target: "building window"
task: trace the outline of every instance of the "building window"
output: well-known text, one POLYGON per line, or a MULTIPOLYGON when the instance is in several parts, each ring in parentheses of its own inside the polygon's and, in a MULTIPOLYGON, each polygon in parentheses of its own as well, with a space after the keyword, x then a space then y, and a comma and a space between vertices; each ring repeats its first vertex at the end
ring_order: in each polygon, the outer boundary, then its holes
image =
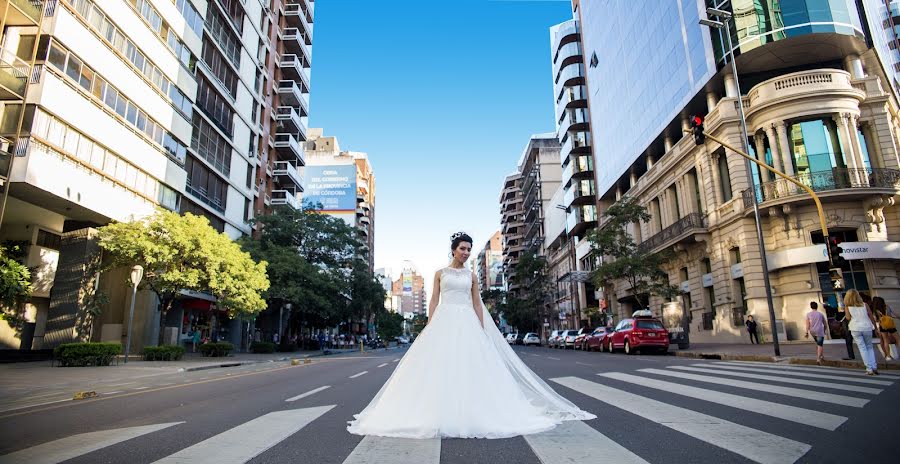
POLYGON ((193 119, 193 126, 191 146, 199 154, 209 163, 226 176, 230 176, 231 154, 231 146, 226 139, 219 135, 215 128, 199 115, 195 115, 193 119))
POLYGON ((817 172, 832 172, 832 168, 846 168, 846 161, 842 152, 837 127, 834 121, 830 119, 816 119, 818 120, 805 121, 792 123, 789 127, 789 136, 793 157, 785 162, 792 162, 798 176, 807 175, 817 172))
POLYGON ((867 141, 864 133, 862 127, 857 128, 857 135, 859 142, 861 150, 861 156, 863 164, 862 167, 870 171, 872 168, 867 141))
POLYGON ((60 250, 61 240, 61 236, 57 234, 41 229, 38 229, 38 232, 36 240, 35 245, 55 250, 60 250))
POLYGON ((217 125, 229 138, 233 136, 233 126, 234 112, 230 105, 225 99, 206 78, 198 75, 198 85, 197 104, 217 125))
POLYGON ((203 163, 197 162, 192 157, 188 157, 185 166, 187 173, 186 191, 190 193, 220 213, 224 213, 227 201, 227 182, 218 177, 215 173, 207 168, 203 163))
POLYGON ((717 165, 719 171, 720 185, 719 185, 723 200, 723 202, 727 202, 731 200, 733 196, 732 187, 730 177, 730 173, 727 158, 723 152, 717 156, 717 165))
POLYGON ((224 57, 208 37, 204 37, 203 41, 202 58, 214 75, 229 92, 233 99, 236 96, 238 77, 232 68, 226 62, 224 57))
POLYGON ((704 212, 702 204, 702 191, 700 186, 700 182, 698 173, 696 169, 692 169, 688 175, 693 180, 694 196, 695 204, 696 208, 696 212, 703 214, 704 212))
POLYGON ((234 32, 229 25, 226 24, 226 19, 214 5, 209 5, 207 10, 206 27, 210 31, 210 35, 214 37, 232 63, 238 68, 240 67, 240 62, 241 40, 234 32))

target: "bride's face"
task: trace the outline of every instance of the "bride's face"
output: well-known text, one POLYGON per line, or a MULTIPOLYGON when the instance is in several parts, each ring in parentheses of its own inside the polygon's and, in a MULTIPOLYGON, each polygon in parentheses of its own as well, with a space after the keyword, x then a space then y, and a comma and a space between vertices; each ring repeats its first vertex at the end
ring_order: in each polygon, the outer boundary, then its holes
POLYGON ((471 244, 467 242, 460 242, 457 247, 453 252, 454 257, 461 263, 465 263, 469 257, 471 253, 471 244))

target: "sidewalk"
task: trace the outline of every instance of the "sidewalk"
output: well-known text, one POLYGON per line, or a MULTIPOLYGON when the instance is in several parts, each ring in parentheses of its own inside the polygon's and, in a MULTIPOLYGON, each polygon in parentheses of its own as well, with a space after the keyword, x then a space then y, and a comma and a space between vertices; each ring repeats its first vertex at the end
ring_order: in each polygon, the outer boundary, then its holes
MULTIPOLYGON (((779 343, 780 356, 776 357, 772 343, 757 344, 691 343, 690 348, 683 350, 674 349, 672 352, 675 356, 692 358, 772 362, 816 365, 814 342, 808 341, 789 341, 779 343)), ((858 349, 854 346, 855 360, 842 360, 848 356, 843 338, 838 340, 827 340, 824 346, 825 366, 864 369, 858 349)), ((874 346, 879 369, 900 369, 900 360, 885 361, 878 346, 874 346)))

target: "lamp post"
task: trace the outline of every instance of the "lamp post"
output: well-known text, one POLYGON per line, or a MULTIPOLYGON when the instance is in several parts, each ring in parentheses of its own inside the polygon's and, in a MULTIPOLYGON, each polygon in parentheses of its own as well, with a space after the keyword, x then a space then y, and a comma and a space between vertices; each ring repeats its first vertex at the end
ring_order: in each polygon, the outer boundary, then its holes
POLYGON ((125 363, 127 363, 130 351, 130 345, 132 325, 135 303, 137 287, 142 279, 144 270, 142 266, 136 265, 131 269, 130 279, 133 286, 133 289, 130 307, 126 338, 125 353, 125 363))
MULTIPOLYGON (((772 296, 764 238, 752 170, 752 161, 746 160, 748 182, 751 189, 751 196, 763 277, 767 305, 770 318, 770 326, 775 356, 781 356, 776 323, 776 318, 772 296)), ((724 31, 727 43, 727 51, 724 56, 730 56, 729 62, 737 91, 738 109, 742 138, 742 146, 745 152, 749 151, 747 130, 742 97, 731 38, 729 25, 732 21, 732 13, 724 10, 713 8, 707 8, 707 17, 717 17, 720 20, 702 19, 698 22, 704 26, 724 31)))

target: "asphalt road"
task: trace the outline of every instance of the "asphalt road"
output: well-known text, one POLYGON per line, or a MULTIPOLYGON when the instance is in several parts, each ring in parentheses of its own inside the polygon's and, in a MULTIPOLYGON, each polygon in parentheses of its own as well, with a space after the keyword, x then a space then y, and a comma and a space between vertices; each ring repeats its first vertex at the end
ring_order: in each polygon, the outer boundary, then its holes
POLYGON ((881 377, 868 377, 859 372, 805 366, 785 368, 770 364, 704 362, 667 356, 634 356, 516 347, 521 358, 560 393, 599 419, 566 424, 547 434, 499 440, 384 440, 347 434, 345 423, 364 407, 390 375, 405 351, 391 350, 322 358, 309 365, 291 366, 286 362, 180 374, 179 378, 147 379, 145 388, 116 392, 115 387, 98 386, 101 397, 83 401, 58 403, 0 413, 0 463, 56 463, 248 462, 253 463, 474 463, 609 462, 692 463, 801 462, 805 463, 894 462, 893 436, 900 427, 900 375, 884 373, 881 377))

